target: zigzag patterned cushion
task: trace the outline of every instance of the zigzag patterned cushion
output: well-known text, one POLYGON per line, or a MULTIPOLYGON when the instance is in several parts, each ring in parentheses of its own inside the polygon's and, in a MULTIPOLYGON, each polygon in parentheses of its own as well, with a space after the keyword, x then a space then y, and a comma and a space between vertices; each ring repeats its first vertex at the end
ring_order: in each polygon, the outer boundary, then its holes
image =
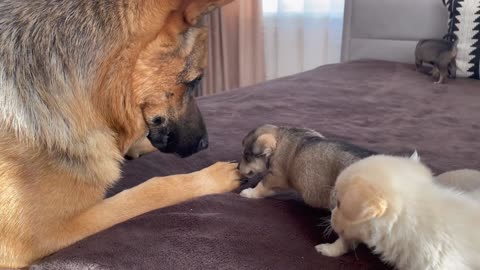
POLYGON ((457 62, 457 75, 461 77, 466 77, 480 79, 480 15, 480 0, 442 0, 443 2, 449 10, 449 33, 453 33, 457 35, 458 39, 458 52, 456 60, 457 62))

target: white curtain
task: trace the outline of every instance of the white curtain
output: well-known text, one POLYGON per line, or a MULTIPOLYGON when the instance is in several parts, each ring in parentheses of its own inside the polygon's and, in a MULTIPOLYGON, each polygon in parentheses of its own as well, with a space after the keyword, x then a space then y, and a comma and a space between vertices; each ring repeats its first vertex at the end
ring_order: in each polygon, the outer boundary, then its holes
POLYGON ((344 0, 262 0, 262 11, 264 36, 265 70, 266 79, 272 79, 293 74, 314 68, 321 65, 339 62, 340 57, 343 21, 344 0))

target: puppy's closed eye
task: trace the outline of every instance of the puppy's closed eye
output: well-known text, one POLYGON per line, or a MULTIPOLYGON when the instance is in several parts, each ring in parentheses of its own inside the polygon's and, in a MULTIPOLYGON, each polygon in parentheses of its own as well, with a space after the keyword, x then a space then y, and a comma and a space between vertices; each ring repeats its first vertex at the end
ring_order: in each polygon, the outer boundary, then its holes
POLYGON ((337 200, 336 206, 339 210, 340 209, 340 205, 341 205, 339 200, 337 200))

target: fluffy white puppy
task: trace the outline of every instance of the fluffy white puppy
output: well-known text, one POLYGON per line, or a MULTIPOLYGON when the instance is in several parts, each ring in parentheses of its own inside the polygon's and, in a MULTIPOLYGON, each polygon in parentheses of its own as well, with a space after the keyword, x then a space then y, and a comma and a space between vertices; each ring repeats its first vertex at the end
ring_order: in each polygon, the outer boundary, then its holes
MULTIPOLYGON (((480 233, 478 229, 480 225, 480 201, 470 194, 463 193, 435 181, 429 169, 420 162, 407 158, 378 155, 361 160, 346 168, 338 177, 335 187, 337 204, 332 213, 332 227, 341 238, 332 244, 324 244, 316 246, 316 250, 327 256, 340 256, 347 252, 357 242, 363 242, 376 253, 381 255, 383 260, 401 270, 473 270, 480 269, 480 233)), ((470 181, 476 181, 469 176, 470 181)))

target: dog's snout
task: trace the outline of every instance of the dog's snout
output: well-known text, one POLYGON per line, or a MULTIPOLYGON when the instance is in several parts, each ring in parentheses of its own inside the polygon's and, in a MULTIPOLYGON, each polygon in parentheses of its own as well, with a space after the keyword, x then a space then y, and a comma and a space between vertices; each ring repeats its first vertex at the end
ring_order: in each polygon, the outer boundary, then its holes
POLYGON ((209 143, 208 142, 208 136, 207 138, 206 136, 202 138, 199 142, 197 147, 197 151, 200 151, 205 149, 208 148, 209 143))

